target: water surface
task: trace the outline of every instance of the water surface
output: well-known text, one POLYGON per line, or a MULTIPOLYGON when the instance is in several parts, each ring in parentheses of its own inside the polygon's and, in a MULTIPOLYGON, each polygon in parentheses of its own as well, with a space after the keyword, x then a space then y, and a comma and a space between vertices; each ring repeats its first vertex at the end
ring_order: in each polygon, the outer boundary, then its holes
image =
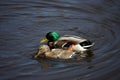
POLYGON ((118 0, 62 0, 0 0, 0 80, 119 80, 120 76, 120 25, 120 4, 119 6, 120 1, 118 0), (95 46, 92 49, 94 56, 90 58, 80 61, 62 61, 47 59, 42 59, 39 61, 32 59, 32 55, 36 53, 37 49, 39 46, 39 40, 43 38, 48 31, 56 31, 62 35, 66 34, 70 34, 80 36, 95 42, 95 46))

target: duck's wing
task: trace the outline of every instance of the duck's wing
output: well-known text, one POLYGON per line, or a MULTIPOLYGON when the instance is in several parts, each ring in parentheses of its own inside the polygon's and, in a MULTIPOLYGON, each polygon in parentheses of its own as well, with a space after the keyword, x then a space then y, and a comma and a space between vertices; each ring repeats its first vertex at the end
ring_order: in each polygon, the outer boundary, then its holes
POLYGON ((60 37, 58 41, 67 41, 72 42, 76 44, 78 44, 82 42, 86 41, 88 40, 77 36, 71 35, 65 35, 61 37, 60 37))

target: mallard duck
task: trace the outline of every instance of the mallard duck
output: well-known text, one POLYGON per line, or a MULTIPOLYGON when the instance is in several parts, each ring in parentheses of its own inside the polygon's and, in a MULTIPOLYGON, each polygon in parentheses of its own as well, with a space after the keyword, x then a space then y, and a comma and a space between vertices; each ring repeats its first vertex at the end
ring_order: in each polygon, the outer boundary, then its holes
POLYGON ((58 48, 70 50, 72 48, 72 50, 79 53, 80 52, 86 51, 87 50, 92 47, 94 43, 92 43, 92 42, 88 40, 77 36, 71 35, 67 35, 61 36, 56 32, 50 32, 46 34, 46 38, 44 38, 39 42, 42 43, 43 43, 47 41, 49 42, 47 43, 50 48, 51 49, 58 48), (74 45, 74 47, 71 47, 72 46, 74 45))
MULTIPOLYGON (((53 49, 50 49, 48 45, 41 45, 40 48, 39 47, 37 54, 33 57, 38 58, 40 56, 47 58, 60 59, 74 59, 78 57, 79 55, 80 57, 80 54, 75 52, 62 49, 57 48, 53 49)), ((82 56, 81 55, 81 57, 82 57, 82 56)))

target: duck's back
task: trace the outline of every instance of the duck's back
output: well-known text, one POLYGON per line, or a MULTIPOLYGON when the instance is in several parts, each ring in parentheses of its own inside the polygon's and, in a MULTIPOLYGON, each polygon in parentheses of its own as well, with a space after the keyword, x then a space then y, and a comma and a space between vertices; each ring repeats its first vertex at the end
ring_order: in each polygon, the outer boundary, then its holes
POLYGON ((61 37, 55 42, 54 43, 55 46, 60 48, 67 47, 68 47, 73 44, 78 44, 87 40, 80 37, 71 35, 65 35, 61 37))

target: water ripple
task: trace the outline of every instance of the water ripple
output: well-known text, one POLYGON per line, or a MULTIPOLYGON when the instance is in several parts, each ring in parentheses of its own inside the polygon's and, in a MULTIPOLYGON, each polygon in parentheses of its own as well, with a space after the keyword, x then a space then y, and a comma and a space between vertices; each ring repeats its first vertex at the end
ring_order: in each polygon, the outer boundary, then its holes
POLYGON ((2 75, 0 79, 5 80, 24 80, 29 79, 40 80, 67 80, 65 79, 72 80, 119 80, 120 76, 119 74, 120 70, 120 48, 119 50, 120 44, 119 46, 120 40, 119 32, 120 28, 119 26, 120 20, 119 1, 117 0, 102 0, 98 1, 94 0, 85 1, 81 0, 82 1, 74 0, 35 0, 37 1, 29 0, 10 0, 12 1, 6 0, 0 0, 0 41, 0 75, 2 75), (95 46, 92 49, 94 56, 83 59, 78 61, 70 60, 63 60, 45 59, 33 60, 32 55, 36 53, 37 49, 39 46, 39 40, 45 36, 46 32, 50 32, 48 31, 56 31, 60 33, 62 35, 66 34, 70 34, 80 36, 95 42, 95 46))

